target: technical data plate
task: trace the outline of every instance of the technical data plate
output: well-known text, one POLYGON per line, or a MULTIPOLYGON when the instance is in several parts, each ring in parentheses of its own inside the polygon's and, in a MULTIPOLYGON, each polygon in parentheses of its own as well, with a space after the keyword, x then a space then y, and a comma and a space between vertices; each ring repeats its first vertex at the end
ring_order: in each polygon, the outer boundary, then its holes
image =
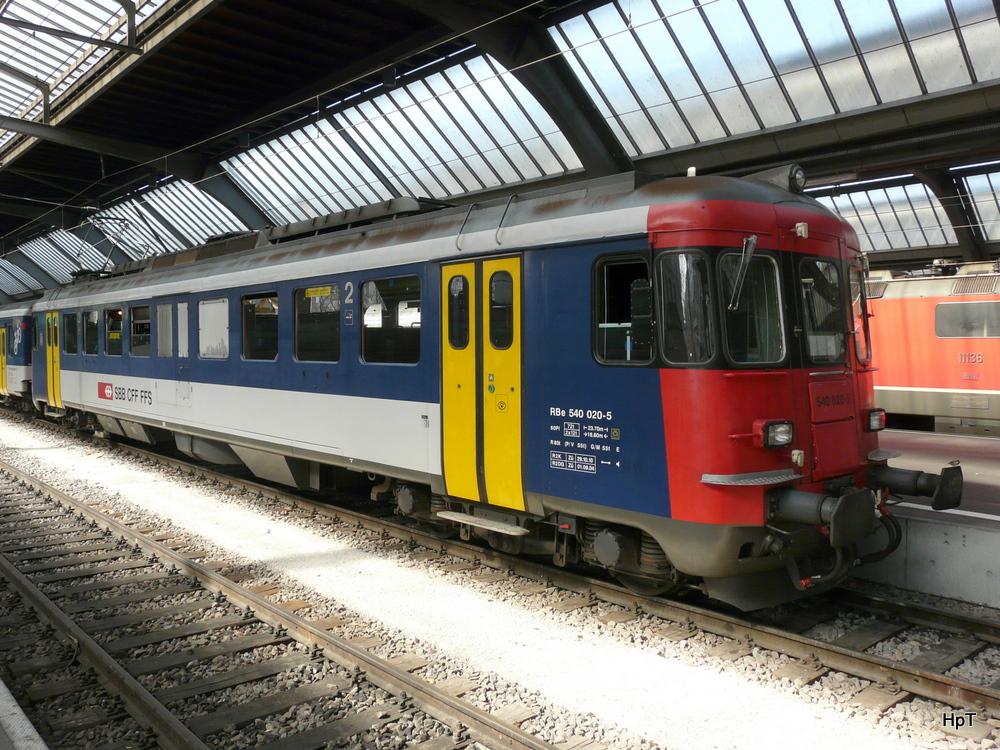
POLYGON ((890 690, 875 685, 871 685, 857 694, 850 702, 851 705, 883 711, 903 700, 910 698, 911 694, 902 690, 890 690))

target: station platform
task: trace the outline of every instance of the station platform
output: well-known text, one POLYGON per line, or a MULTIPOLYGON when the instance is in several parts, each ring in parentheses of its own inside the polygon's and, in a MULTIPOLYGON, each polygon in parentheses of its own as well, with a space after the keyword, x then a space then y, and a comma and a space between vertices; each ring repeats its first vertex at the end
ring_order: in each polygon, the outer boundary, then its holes
POLYGON ((41 738, 4 683, 0 680, 0 750, 48 750, 48 746, 41 738))
POLYGON ((928 498, 906 498, 891 509, 903 528, 903 540, 898 550, 881 562, 858 568, 853 575, 858 578, 891 585, 908 590, 943 596, 1000 609, 1000 454, 1000 438, 897 431, 889 430, 880 435, 880 447, 904 454, 888 463, 894 467, 936 472, 956 459, 962 463, 964 479, 963 503, 958 509, 940 512, 931 510, 928 498))

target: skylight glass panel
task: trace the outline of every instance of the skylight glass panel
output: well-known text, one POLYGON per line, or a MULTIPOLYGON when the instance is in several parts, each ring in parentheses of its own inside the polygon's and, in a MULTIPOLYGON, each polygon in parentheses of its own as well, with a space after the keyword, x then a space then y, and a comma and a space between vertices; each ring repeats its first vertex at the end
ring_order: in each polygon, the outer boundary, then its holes
MULTIPOLYGON (((0 26, 0 61, 50 85, 53 103, 74 82, 112 50, 82 41, 9 26, 0 26)), ((5 18, 23 21, 46 27, 121 43, 126 43, 127 21, 122 5, 112 0, 75 0, 71 3, 33 0, 10 0, 2 5, 5 18)), ((42 112, 42 95, 38 88, 19 79, 6 71, 0 71, 0 114, 40 120, 42 112)), ((136 0, 136 23, 137 27, 167 0, 136 0)), ((0 136, 0 144, 13 135, 4 130, 0 136)))
POLYGON ((135 201, 130 201, 102 211, 93 218, 95 225, 103 231, 115 245, 136 259, 154 256, 186 249, 185 245, 172 235, 168 227, 163 224, 142 205, 135 201))
POLYGON ((1000 193, 1000 171, 986 174, 967 176, 963 178, 966 189, 972 200, 975 216, 983 233, 988 241, 1000 241, 1000 203, 997 198, 1000 193))
POLYGON ((997 54, 996 41, 1000 33, 1000 27, 992 0, 951 0, 960 26, 959 35, 970 57, 978 81, 984 81, 1000 77, 1000 55, 997 54))
POLYGON ((76 265, 45 238, 40 237, 18 244, 18 250, 42 268, 60 284, 65 284, 72 280, 72 272, 80 269, 80 266, 76 265))
POLYGON ((871 252, 957 244, 957 238, 938 199, 923 184, 916 183, 903 186, 852 191, 829 197, 820 197, 820 201, 837 212, 852 225, 858 234, 864 251, 871 252))
POLYGON ((440 199, 581 169, 578 157, 542 107, 511 74, 488 57, 479 57, 333 112, 322 120, 226 160, 223 166, 275 223, 282 224, 367 205, 403 195, 440 199))
POLYGON ((213 237, 231 232, 245 231, 249 228, 231 212, 211 196, 186 181, 176 180, 147 194, 143 198, 147 206, 153 209, 178 233, 183 236, 189 246, 201 244, 213 237))
MULTIPOLYGON (((61 250, 65 255, 71 259, 77 268, 92 270, 103 270, 107 265, 108 250, 103 251, 83 239, 65 230, 57 229, 44 238, 61 250)), ((92 238, 97 242, 97 236, 92 238)))
POLYGON ((990 0, 916 0, 912 3, 886 0, 673 0, 616 0, 556 24, 548 30, 627 152, 634 158, 688 144, 820 118, 1000 77, 1000 57, 994 53, 999 30, 990 0))
POLYGON ((6 259, 0 258, 0 288, 8 294, 18 294, 27 291, 39 290, 43 288, 43 284, 26 272, 6 259))
POLYGON ((99 212, 92 220, 116 245, 135 259, 183 250, 203 243, 212 237, 229 232, 247 230, 246 226, 213 198, 189 183, 177 180, 130 200, 99 212))

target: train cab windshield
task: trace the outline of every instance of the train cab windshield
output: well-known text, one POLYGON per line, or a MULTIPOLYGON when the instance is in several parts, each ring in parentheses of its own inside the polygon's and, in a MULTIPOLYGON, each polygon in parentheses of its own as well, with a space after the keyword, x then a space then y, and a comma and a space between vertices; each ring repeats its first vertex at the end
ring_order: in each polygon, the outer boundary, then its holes
POLYGON ((789 286, 783 280, 784 262, 772 253, 736 248, 719 250, 686 248, 663 250, 650 261, 641 256, 613 256, 599 260, 595 267, 594 350, 597 359, 607 364, 646 365, 660 360, 671 366, 706 366, 721 360, 732 367, 775 366, 787 361, 791 346, 800 347, 805 365, 820 366, 845 363, 850 339, 854 339, 858 361, 869 362, 871 357, 863 268, 848 268, 836 258, 808 256, 795 258, 789 286), (651 326, 656 335, 646 337, 651 326))
POLYGON ((802 300, 806 355, 811 363, 820 364, 844 361, 846 350, 845 342, 847 329, 845 323, 841 276, 838 262, 815 258, 803 258, 799 264, 799 275, 802 300))

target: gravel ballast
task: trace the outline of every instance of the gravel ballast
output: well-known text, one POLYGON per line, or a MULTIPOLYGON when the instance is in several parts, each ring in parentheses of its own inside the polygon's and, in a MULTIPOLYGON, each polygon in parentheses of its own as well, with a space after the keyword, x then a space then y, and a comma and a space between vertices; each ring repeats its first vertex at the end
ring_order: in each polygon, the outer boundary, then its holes
POLYGON ((557 591, 530 598, 517 596, 510 590, 523 580, 486 585, 467 573, 445 573, 435 561, 416 561, 337 531, 320 530, 305 520, 283 519, 230 494, 202 487, 197 481, 143 466, 106 448, 55 437, 35 426, 0 420, 0 457, 58 487, 157 519, 158 527, 187 530, 214 556, 251 566, 257 575, 298 589, 287 593, 314 602, 319 613, 349 610, 370 624, 369 629, 388 641, 383 648, 431 653, 437 662, 421 675, 462 673, 483 685, 467 698, 486 707, 518 701, 544 708, 540 717, 523 725, 553 740, 579 733, 614 748, 750 748, 830 750, 856 746, 871 750, 924 747, 954 750, 996 747, 992 738, 976 744, 941 732, 941 707, 924 700, 913 700, 882 714, 845 705, 867 683, 832 673, 804 689, 770 677, 775 664, 786 658, 756 649, 749 655, 728 663, 705 654, 719 639, 705 633, 675 644, 650 634, 664 624, 646 616, 625 624, 603 625, 594 615, 609 610, 607 604, 559 615, 546 607, 565 595, 557 591))

